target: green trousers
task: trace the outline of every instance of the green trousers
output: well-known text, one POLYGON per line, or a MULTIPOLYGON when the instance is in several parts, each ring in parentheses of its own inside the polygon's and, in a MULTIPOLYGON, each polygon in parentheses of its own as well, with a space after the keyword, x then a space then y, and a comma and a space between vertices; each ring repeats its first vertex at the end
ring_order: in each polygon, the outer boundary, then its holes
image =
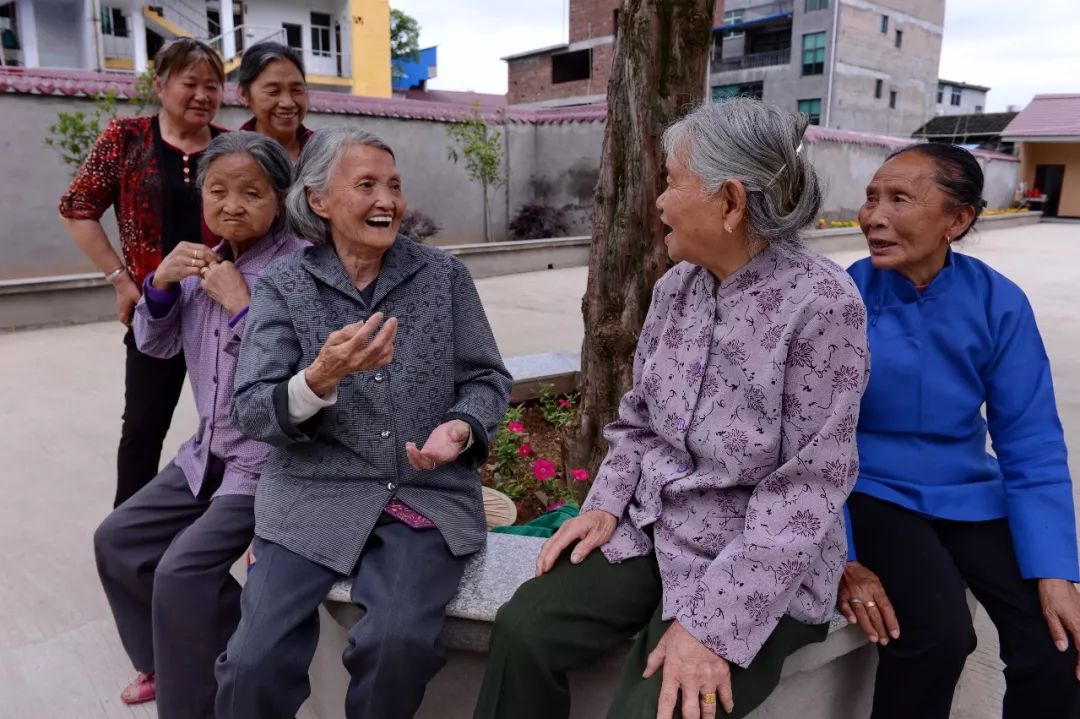
MULTIPOLYGON (((662 586, 656 559, 653 555, 610 565, 598 549, 579 565, 570 564, 568 549, 550 573, 526 582, 497 614, 486 672, 473 719, 562 719, 569 715, 571 699, 566 671, 588 664, 637 635, 620 676, 608 719, 656 719, 663 671, 646 680, 641 678, 649 655, 671 623, 662 619, 662 586)), ((731 665, 734 714, 718 709, 718 717, 743 717, 764 701, 776 686, 786 657, 803 646, 826 639, 828 625, 805 625, 785 616, 747 669, 731 665)))

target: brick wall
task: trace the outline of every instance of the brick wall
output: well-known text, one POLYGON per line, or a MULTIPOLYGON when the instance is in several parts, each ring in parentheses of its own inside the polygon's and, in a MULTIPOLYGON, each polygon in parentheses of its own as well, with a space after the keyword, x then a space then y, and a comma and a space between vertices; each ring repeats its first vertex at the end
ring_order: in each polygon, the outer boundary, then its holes
POLYGON ((591 73, 589 79, 577 81, 552 84, 552 69, 551 54, 543 54, 512 60, 508 64, 509 68, 507 100, 509 104, 533 103, 545 100, 600 95, 606 94, 614 47, 611 43, 591 48, 591 73))
MULTIPOLYGON (((606 94, 614 50, 614 44, 602 44, 592 47, 591 77, 586 80, 552 84, 551 55, 547 54, 530 56, 508 61, 508 104, 532 103, 565 98, 594 96, 606 94)), ((569 13, 569 40, 571 44, 595 38, 610 37, 615 33, 614 12, 621 4, 621 0, 570 0, 569 13)), ((715 24, 722 24, 724 0, 717 0, 714 14, 715 24)))

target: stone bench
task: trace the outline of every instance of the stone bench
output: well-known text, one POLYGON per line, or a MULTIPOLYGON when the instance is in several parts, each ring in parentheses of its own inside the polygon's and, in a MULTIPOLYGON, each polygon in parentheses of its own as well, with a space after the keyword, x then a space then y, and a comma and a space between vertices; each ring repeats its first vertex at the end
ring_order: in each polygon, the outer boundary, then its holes
MULTIPOLYGON (((450 651, 448 665, 431 681, 417 719, 469 719, 483 675, 492 624, 499 607, 511 598, 518 586, 532 577, 542 539, 501 534, 489 534, 487 548, 468 560, 458 592, 448 606, 443 640, 450 651)), ((838 615, 833 619, 827 640, 796 652, 785 664, 780 685, 767 702, 749 715, 755 719, 862 719, 869 715, 876 654, 859 630, 838 615)), ((349 602, 349 579, 335 584, 320 611, 321 637, 311 669, 312 695, 297 717, 301 719, 344 719, 343 703, 348 677, 340 662, 348 628, 360 615, 360 610, 349 602)), ((605 717, 626 650, 620 650, 570 675, 573 692, 572 719, 591 719, 605 717)))

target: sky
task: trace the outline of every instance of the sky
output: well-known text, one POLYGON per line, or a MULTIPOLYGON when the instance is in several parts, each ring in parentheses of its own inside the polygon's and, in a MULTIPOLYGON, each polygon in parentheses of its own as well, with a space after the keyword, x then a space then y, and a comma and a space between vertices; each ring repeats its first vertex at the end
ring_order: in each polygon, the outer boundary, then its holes
MULTIPOLYGON (((1024 106, 1037 93, 1080 92, 1080 0, 1029 0, 1025 3, 981 0, 944 0, 947 8, 939 77, 991 87, 986 111, 1004 111, 1010 105, 1024 106)), ((391 0, 391 5, 416 18, 421 26, 420 47, 438 45, 438 77, 429 83, 430 89, 465 90, 505 94, 508 75, 502 57, 567 41, 567 0, 391 0)))

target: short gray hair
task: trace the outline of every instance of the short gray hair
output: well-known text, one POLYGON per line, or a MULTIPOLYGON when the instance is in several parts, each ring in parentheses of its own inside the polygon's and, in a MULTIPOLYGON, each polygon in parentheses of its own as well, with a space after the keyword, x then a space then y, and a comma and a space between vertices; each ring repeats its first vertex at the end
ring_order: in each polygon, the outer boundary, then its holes
POLYGON ((342 127, 317 130, 308 140, 300 155, 295 171, 295 178, 286 198, 286 214, 291 232, 300 238, 316 244, 329 241, 329 222, 314 212, 308 201, 308 189, 319 195, 325 195, 328 190, 329 180, 345 152, 352 146, 365 146, 384 151, 396 160, 394 152, 382 139, 372 133, 358 129, 342 127))
MULTIPOLYGON (((287 152, 278 142, 258 133, 243 131, 222 133, 213 139, 199 161, 197 175, 196 186, 201 192, 209 168, 214 161, 222 157, 237 154, 245 154, 251 157, 261 168, 278 198, 279 204, 283 204, 292 181, 292 168, 287 152)), ((284 213, 280 213, 271 229, 278 230, 284 223, 284 213)))
POLYGON ((786 112, 753 99, 741 97, 704 104, 670 126, 663 135, 664 150, 669 156, 674 154, 698 177, 707 192, 716 193, 725 181, 734 179, 743 183, 747 193, 747 219, 750 238, 765 241, 781 250, 789 249, 798 242, 800 230, 815 220, 820 209, 822 192, 819 179, 813 167, 801 154, 802 139, 808 123, 808 117, 786 112))

